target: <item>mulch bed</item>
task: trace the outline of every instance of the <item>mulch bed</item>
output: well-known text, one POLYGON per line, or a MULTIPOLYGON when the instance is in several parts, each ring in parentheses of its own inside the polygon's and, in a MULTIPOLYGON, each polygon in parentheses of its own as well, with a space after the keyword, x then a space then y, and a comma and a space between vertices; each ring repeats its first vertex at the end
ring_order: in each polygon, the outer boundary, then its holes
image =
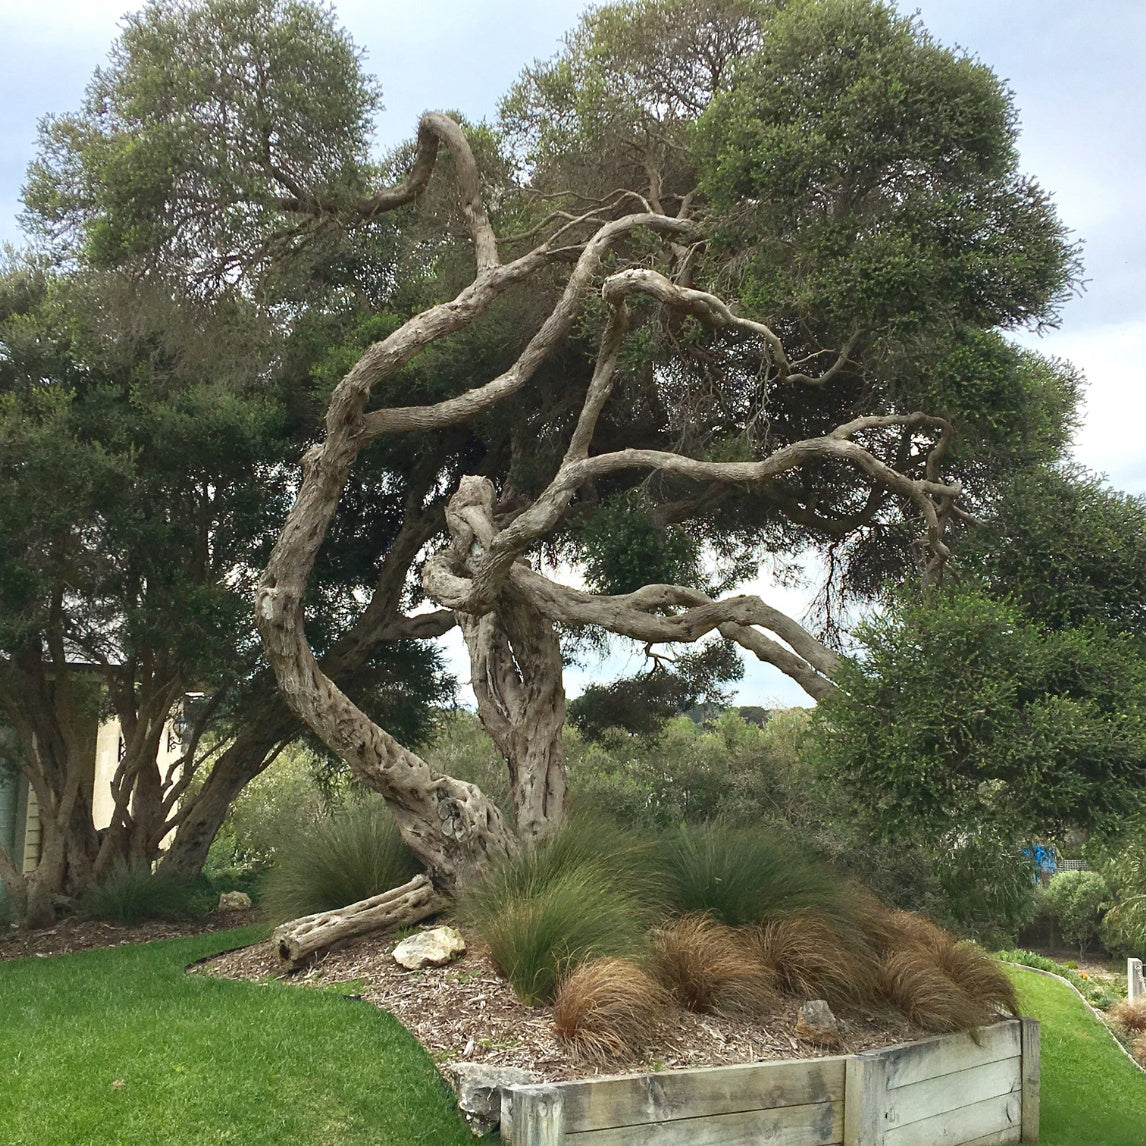
POLYGON ((449 966, 408 972, 391 959, 395 937, 363 937, 330 951, 299 972, 284 971, 272 943, 259 944, 203 961, 193 971, 243 980, 278 980, 316 987, 346 986, 346 993, 392 1013, 419 1039, 444 1073, 453 1062, 469 1062, 531 1070, 548 1082, 598 1075, 851 1053, 917 1039, 927 1035, 894 1011, 836 1009, 843 1041, 842 1048, 825 1048, 800 1041, 794 1034, 800 999, 787 998, 761 1023, 679 1011, 664 1033, 663 1040, 651 1054, 596 1063, 577 1058, 553 1031, 551 1007, 523 1005, 499 975, 477 935, 461 927, 468 951, 449 966))

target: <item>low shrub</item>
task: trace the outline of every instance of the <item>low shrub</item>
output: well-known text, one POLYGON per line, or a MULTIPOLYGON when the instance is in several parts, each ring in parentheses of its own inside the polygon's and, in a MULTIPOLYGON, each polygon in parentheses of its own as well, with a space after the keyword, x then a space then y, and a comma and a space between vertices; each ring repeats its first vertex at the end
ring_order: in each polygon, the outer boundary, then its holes
POLYGON ((130 862, 122 860, 116 862, 100 880, 86 889, 76 900, 75 911, 82 918, 108 920, 122 926, 128 926, 148 920, 163 920, 198 917, 206 914, 215 906, 216 898, 207 880, 176 877, 153 871, 147 862, 130 862))
POLYGON ((652 968, 657 979, 668 988, 684 1007, 695 1012, 755 1016, 770 1009, 776 1002, 776 975, 756 957, 756 951, 749 933, 720 923, 709 916, 695 914, 682 917, 652 932, 652 968))
POLYGON ((554 1000, 554 1023, 557 1034, 581 1057, 600 1062, 640 1052, 655 1043, 661 1035, 672 1003, 670 994, 633 961, 615 958, 600 958, 579 964, 560 984, 554 1000))
POLYGON ((354 801, 332 817, 313 824, 276 848, 276 860, 266 879, 262 904, 271 922, 279 922, 314 913, 336 909, 380 893, 405 883, 423 868, 402 841, 391 814, 380 799, 354 801))

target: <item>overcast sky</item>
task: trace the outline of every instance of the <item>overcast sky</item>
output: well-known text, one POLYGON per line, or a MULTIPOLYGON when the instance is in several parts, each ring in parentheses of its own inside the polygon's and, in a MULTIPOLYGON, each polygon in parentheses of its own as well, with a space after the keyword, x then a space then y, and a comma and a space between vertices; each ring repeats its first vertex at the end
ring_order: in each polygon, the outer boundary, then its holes
MULTIPOLYGON (((961 47, 992 68, 1013 90, 1021 121, 1020 147, 1024 169, 1054 194, 1061 216, 1083 243, 1087 289, 1064 308, 1061 329, 1028 339, 1044 352, 1072 360, 1088 378, 1086 422, 1076 442, 1076 458, 1128 492, 1146 493, 1146 451, 1141 444, 1146 405, 1146 234, 1141 203, 1146 177, 1146 85, 1142 82, 1146 32, 1146 2, 1132 0, 922 0, 917 5, 899 4, 902 12, 918 11, 924 25, 942 44, 961 47)), ((474 120, 493 115, 499 98, 527 62, 552 55, 584 6, 579 0, 440 0, 431 5, 392 0, 339 0, 333 6, 382 84, 386 109, 378 121, 378 142, 385 147, 412 135, 423 109, 460 110, 474 120)), ((103 61, 131 0, 0 0, 0 241, 19 243, 20 190, 41 115, 77 109, 92 71, 103 61)), ((753 671, 742 692, 741 703, 806 703, 805 695, 782 680, 753 671)))

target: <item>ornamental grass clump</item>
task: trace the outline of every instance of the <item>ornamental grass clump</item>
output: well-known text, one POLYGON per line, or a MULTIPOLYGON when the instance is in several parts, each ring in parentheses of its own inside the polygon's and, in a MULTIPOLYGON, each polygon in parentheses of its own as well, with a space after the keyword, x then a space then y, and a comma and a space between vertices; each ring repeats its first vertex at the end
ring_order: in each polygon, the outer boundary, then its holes
POLYGON ((851 924, 848 890, 835 873, 775 840, 763 837, 757 832, 713 823, 697 828, 686 827, 665 836, 661 846, 661 866, 666 904, 672 913, 681 915, 707 913, 728 926, 746 926, 811 910, 828 919, 851 924))
POLYGON ((389 810, 381 800, 355 801, 330 818, 297 829, 289 842, 275 849, 276 861, 267 878, 262 904, 271 922, 280 922, 320 912, 334 910, 403 885, 424 868, 405 845, 389 810))
POLYGON ((215 897, 206 880, 193 880, 153 871, 146 861, 116 861, 99 882, 86 889, 76 902, 76 914, 82 918, 109 920, 121 926, 129 926, 147 920, 166 920, 198 917, 206 914, 214 907, 215 897))
POLYGON ((849 940, 832 922, 812 912, 805 912, 768 922, 753 930, 754 953, 761 964, 772 971, 780 985, 787 991, 811 999, 824 999, 833 1005, 861 1006, 875 996, 878 984, 877 963, 867 945, 854 936, 849 940))
POLYGON ((884 997, 913 1023, 925 1029, 941 1033, 970 1029, 981 1024, 982 1008, 940 969, 928 953, 918 948, 906 948, 886 954, 880 965, 880 981, 884 997))
POLYGON ((1127 1031, 1136 1034, 1146 1034, 1146 998, 1139 997, 1133 1000, 1121 999, 1111 1007, 1108 1013, 1110 1020, 1123 1028, 1127 1031))
POLYGON ((919 914, 903 911, 885 911, 882 916, 873 911, 867 920, 867 932, 880 951, 878 993, 920 1027, 939 1032, 972 1029, 990 1021, 1002 1010, 1018 1015, 1019 1007, 1014 985, 997 960, 972 943, 958 941, 950 933, 919 914))
POLYGON ((757 959, 751 936, 743 929, 731 928, 707 915, 694 914, 679 918, 651 933, 651 966, 655 975, 685 1008, 700 1013, 755 1017, 770 1010, 777 1002, 775 973, 757 959))
POLYGON ((554 1024, 557 1034, 580 1057, 598 1062, 638 1054, 659 1041, 672 1006, 672 996, 634 961, 617 958, 600 958, 581 963, 561 981, 554 998, 554 1024))
POLYGON ((523 1001, 531 1004, 552 1002, 559 982, 580 963, 595 957, 636 955, 647 949, 646 931, 661 910, 656 895, 649 847, 612 826, 576 817, 549 840, 493 864, 479 884, 466 889, 457 904, 460 917, 475 928, 488 945, 492 959, 523 1001))

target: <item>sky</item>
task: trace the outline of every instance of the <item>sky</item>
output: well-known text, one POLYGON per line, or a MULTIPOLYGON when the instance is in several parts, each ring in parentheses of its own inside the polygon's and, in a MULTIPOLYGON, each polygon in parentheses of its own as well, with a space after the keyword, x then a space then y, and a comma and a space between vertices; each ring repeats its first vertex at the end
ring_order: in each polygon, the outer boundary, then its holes
MULTIPOLYGON (((1085 419, 1073 448, 1076 459, 1127 492, 1146 493, 1146 452, 1141 427, 1146 419, 1146 236, 1141 201, 1146 179, 1146 87, 1141 78, 1146 45, 1146 2, 1133 0, 921 0, 899 5, 901 12, 914 13, 937 41, 976 56, 1010 86, 1019 112, 1021 166, 1053 194, 1059 213, 1082 246, 1086 285, 1063 309, 1060 329, 1019 337, 1042 352, 1072 361, 1088 379, 1085 419)), ((377 121, 377 141, 383 149, 412 136, 423 110, 460 110, 473 120, 493 117, 498 100, 527 63, 553 55, 585 6, 580 0, 441 0, 426 6, 401 0, 341 0, 333 5, 339 20, 365 54, 366 68, 380 79, 386 108, 377 121)), ((38 118, 77 109, 93 70, 103 62, 131 0, 0 0, 0 242, 19 244, 20 187, 34 151, 38 118)), ((804 693, 767 666, 751 665, 737 699, 739 703, 774 705, 808 703, 804 693)), ((773 603, 802 612, 806 593, 787 591, 773 603)), ((568 683, 575 694, 586 679, 574 670, 568 683)))

